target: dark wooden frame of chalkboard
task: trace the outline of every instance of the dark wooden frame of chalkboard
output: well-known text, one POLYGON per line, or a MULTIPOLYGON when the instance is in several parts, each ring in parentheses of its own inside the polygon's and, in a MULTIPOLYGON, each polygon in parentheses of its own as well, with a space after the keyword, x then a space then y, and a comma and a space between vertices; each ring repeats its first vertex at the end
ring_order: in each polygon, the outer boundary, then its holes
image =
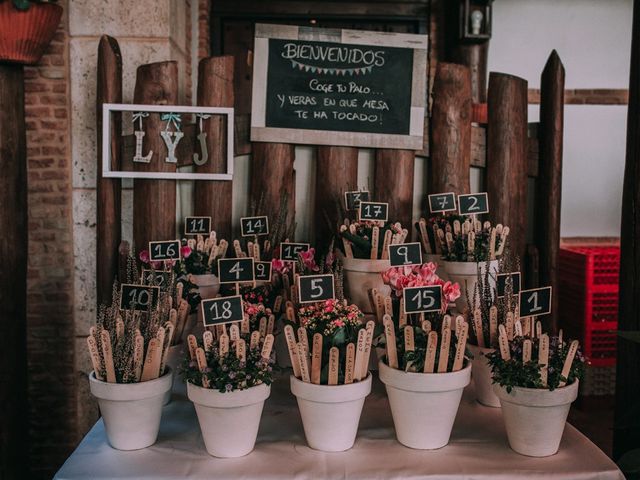
POLYGON ((323 29, 288 25, 258 24, 255 27, 254 64, 252 94, 251 140, 262 142, 281 142, 299 144, 353 146, 380 148, 421 150, 423 146, 426 78, 425 74, 428 54, 428 36, 424 35, 362 31, 358 30, 323 29), (411 98, 408 114, 409 130, 408 134, 377 133, 365 131, 345 131, 272 127, 267 124, 267 82, 269 66, 269 43, 271 39, 302 41, 327 42, 349 45, 369 45, 379 47, 403 48, 413 50, 411 89, 411 98))

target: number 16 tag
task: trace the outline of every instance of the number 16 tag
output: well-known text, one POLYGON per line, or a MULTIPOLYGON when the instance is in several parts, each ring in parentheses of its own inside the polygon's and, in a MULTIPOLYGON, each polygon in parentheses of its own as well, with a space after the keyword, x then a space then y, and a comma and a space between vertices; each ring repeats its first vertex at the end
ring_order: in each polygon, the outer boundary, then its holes
POLYGON ((204 326, 210 326, 234 322, 239 322, 244 320, 244 309, 241 295, 236 296, 224 297, 202 300, 201 304, 203 315, 204 326))
POLYGON ((319 275, 299 276, 298 281, 299 303, 310 303, 334 299, 335 297, 334 276, 331 274, 319 275))
POLYGON ((439 285, 435 285, 431 286, 409 287, 403 289, 404 304, 405 314, 440 311, 442 308, 442 287, 439 285))

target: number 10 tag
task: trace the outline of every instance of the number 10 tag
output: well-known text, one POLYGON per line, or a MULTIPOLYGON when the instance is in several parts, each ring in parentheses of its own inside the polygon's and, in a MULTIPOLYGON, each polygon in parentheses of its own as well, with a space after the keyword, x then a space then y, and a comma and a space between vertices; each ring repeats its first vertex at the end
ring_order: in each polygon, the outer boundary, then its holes
POLYGON ((224 297, 202 300, 201 305, 203 313, 203 317, 204 327, 234 322, 239 322, 244 320, 244 309, 241 295, 234 296, 224 297))
POLYGON ((309 303, 335 299, 334 275, 330 274, 324 274, 320 275, 299 276, 298 281, 299 303, 309 303))
POLYGON ((403 289, 405 314, 440 311, 442 308, 442 287, 439 285, 434 285, 432 286, 408 287, 403 289))

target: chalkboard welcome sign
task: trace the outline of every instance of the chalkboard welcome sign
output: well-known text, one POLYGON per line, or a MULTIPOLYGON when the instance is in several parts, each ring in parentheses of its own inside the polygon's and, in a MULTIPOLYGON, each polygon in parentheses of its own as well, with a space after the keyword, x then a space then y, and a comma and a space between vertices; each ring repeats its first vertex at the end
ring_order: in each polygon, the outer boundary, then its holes
POLYGON ((293 143, 356 146, 379 148, 422 149, 425 106, 427 47, 427 35, 422 35, 256 24, 253 86, 251 140, 293 143))

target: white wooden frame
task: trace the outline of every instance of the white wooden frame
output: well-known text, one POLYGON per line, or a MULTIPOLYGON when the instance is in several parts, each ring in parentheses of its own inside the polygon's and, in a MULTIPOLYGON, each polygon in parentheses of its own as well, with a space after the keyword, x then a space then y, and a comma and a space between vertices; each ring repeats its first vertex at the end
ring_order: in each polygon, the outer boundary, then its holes
POLYGON ((103 161, 102 176, 106 178, 132 178, 155 179, 191 180, 232 180, 233 176, 234 146, 234 109, 222 107, 183 106, 165 105, 120 104, 103 103, 102 154, 103 161), (112 112, 150 112, 163 113, 212 114, 225 115, 227 119, 227 169, 226 173, 200 173, 178 172, 148 172, 115 170, 111 170, 111 142, 109 141, 112 123, 111 118, 112 112))
POLYGON ((251 141, 278 142, 299 144, 353 146, 369 148, 386 148, 419 150, 423 149, 424 119, 425 114, 428 35, 337 29, 326 29, 281 25, 255 24, 254 63, 252 92, 251 141), (308 129, 266 127, 266 90, 269 50, 269 42, 271 38, 289 40, 308 40, 361 45, 407 48, 414 49, 411 96, 409 135, 308 129))

